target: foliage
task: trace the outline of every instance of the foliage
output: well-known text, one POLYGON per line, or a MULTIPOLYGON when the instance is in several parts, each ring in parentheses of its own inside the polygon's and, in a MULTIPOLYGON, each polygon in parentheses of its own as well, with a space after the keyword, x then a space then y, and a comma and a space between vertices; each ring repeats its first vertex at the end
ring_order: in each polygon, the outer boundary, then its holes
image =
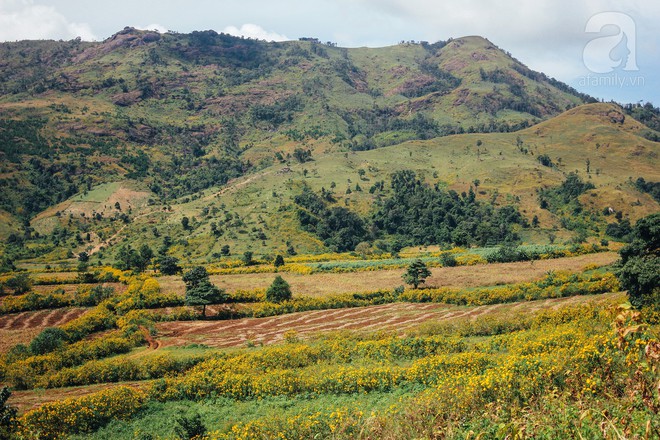
POLYGON ((298 206, 297 215, 303 229, 313 233, 320 237, 327 246, 338 252, 354 249, 356 245, 363 241, 368 236, 364 221, 355 213, 343 207, 336 207, 328 208, 325 200, 313 192, 308 186, 304 186, 302 192, 294 197, 294 201, 298 206))
POLYGON ((618 274, 623 289, 627 289, 631 304, 636 307, 651 306, 656 308, 660 306, 660 248, 660 214, 653 214, 638 221, 632 231, 632 242, 620 249, 621 261, 621 267, 618 274))
POLYGON ((122 245, 118 251, 116 257, 115 267, 121 270, 133 270, 138 273, 144 271, 150 263, 153 257, 153 251, 146 245, 142 246, 139 251, 134 249, 129 245, 122 245))
POLYGON ((202 306, 202 310, 201 317, 205 316, 206 305, 220 303, 226 300, 226 293, 210 282, 208 273, 204 267, 198 266, 183 274, 183 280, 186 285, 186 289, 185 304, 193 306, 202 306))
POLYGON ((67 333, 58 328, 50 327, 41 331, 31 342, 29 347, 31 352, 36 355, 45 354, 56 350, 62 347, 63 343, 67 340, 67 333))
POLYGON ((423 284, 428 276, 432 276, 430 271, 422 260, 417 259, 409 265, 406 271, 402 277, 405 283, 413 285, 414 288, 417 289, 419 284, 423 284))
POLYGON ((165 275, 174 275, 178 273, 182 270, 178 263, 179 263, 179 259, 172 256, 162 255, 157 258, 155 263, 156 267, 159 271, 165 275))
POLYGON ((97 429, 114 419, 127 419, 134 415, 143 405, 146 396, 143 392, 127 386, 114 387, 80 398, 71 398, 55 402, 47 403, 36 409, 27 412, 20 419, 21 426, 20 431, 25 438, 37 438, 46 440, 63 438, 70 434, 90 432, 97 429))
POLYGON ((650 194, 656 201, 660 203, 660 182, 655 182, 649 181, 647 182, 643 177, 639 177, 635 182, 635 187, 639 190, 646 193, 650 194))
POLYGON ((437 185, 431 187, 422 182, 412 170, 398 171, 392 175, 391 183, 394 194, 383 202, 373 217, 374 225, 383 232, 397 236, 402 241, 411 245, 447 244, 454 243, 458 246, 476 244, 483 245, 516 240, 517 236, 512 230, 512 224, 524 224, 524 220, 518 211, 512 206, 497 208, 488 203, 475 200, 474 192, 460 196, 454 191, 445 191, 437 185))
POLYGON ((276 406, 273 412, 239 418, 229 424, 220 424, 208 434, 212 439, 307 438, 317 436, 345 439, 363 436, 382 438, 430 438, 433 432, 447 438, 500 437, 513 436, 524 427, 526 435, 551 438, 570 437, 577 431, 585 438, 600 437, 606 427, 644 436, 647 420, 657 420, 654 409, 659 397, 649 392, 658 380, 656 351, 659 347, 652 333, 631 320, 632 315, 620 315, 612 332, 611 325, 614 316, 607 306, 573 306, 494 320, 487 316, 460 322, 466 326, 431 328, 429 334, 401 338, 380 333, 363 335, 336 334, 306 343, 296 342, 250 350, 232 351, 198 365, 184 377, 167 378, 154 384, 150 396, 162 401, 186 399, 219 401, 231 408, 257 404, 278 396, 286 396, 287 406, 276 406), (393 400, 365 411, 364 406, 337 403, 348 401, 340 396, 372 393, 376 399, 391 395, 393 400), (310 407, 310 397, 320 401, 325 396, 333 396, 327 408, 310 407), (599 416, 605 408, 617 421, 599 416), (579 425, 574 422, 580 414, 585 415, 579 425), (471 340, 470 335, 480 335, 479 341, 471 340))
POLYGON ((196 413, 190 417, 182 416, 176 419, 175 434, 182 440, 201 439, 206 434, 207 430, 203 423, 200 414, 196 413))
POLYGON ((280 276, 278 275, 266 291, 265 297, 266 301, 275 303, 279 303, 283 301, 291 299, 291 295, 292 296, 289 284, 280 276))
POLYGON ((23 272, 9 278, 5 281, 4 285, 14 290, 14 294, 20 294, 28 292, 32 288, 33 282, 29 274, 23 272))
POLYGON ((17 429, 17 410, 13 407, 7 404, 7 401, 11 394, 11 392, 8 387, 4 386, 0 389, 0 439, 12 439, 12 433, 17 429))

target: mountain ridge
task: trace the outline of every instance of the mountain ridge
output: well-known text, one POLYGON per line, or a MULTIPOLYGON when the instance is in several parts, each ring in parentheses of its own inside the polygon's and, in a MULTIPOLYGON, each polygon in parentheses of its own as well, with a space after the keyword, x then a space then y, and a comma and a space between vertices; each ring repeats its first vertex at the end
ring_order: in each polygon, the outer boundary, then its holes
MULTIPOLYGON (((657 171, 648 158, 657 153, 657 145, 643 139, 649 129, 629 116, 619 107, 608 104, 581 105, 593 99, 527 67, 483 37, 464 37, 436 43, 406 43, 383 48, 340 48, 313 40, 267 43, 206 31, 183 34, 160 34, 127 28, 102 42, 25 42, 0 44, 2 87, 5 93, 0 99, 0 133, 3 158, 0 203, 4 219, 0 235, 25 234, 26 220, 39 234, 51 234, 60 227, 92 235, 88 241, 72 245, 76 250, 99 246, 107 237, 116 235, 119 225, 94 226, 70 220, 81 214, 130 223, 135 216, 154 211, 148 222, 178 222, 183 216, 198 217, 196 203, 202 193, 234 194, 252 201, 253 183, 232 191, 230 181, 252 179, 244 176, 285 176, 291 182, 282 194, 291 195, 305 181, 318 191, 329 189, 331 182, 315 173, 331 173, 335 164, 347 180, 352 157, 366 157, 365 173, 354 180, 352 190, 363 178, 385 181, 394 169, 389 163, 372 172, 367 163, 378 155, 391 156, 428 176, 433 174, 459 192, 467 191, 475 178, 482 181, 481 191, 504 191, 521 204, 529 221, 537 214, 547 226, 562 228, 557 217, 533 206, 538 194, 521 195, 505 180, 488 176, 503 172, 501 165, 490 170, 481 164, 494 152, 491 142, 527 174, 538 173, 541 180, 523 177, 526 186, 559 184, 571 168, 582 169, 588 158, 596 171, 583 176, 609 185, 628 185, 621 180, 623 165, 651 182, 657 179, 657 171), (435 159, 417 165, 413 157, 415 144, 431 149, 448 161, 455 174, 440 172, 435 159), (631 144, 641 148, 616 159, 621 167, 597 156, 607 149, 631 144), (588 156, 571 153, 568 143, 608 145, 588 156), (551 156, 555 167, 542 167, 535 158, 540 154, 551 156), (449 152, 431 146, 445 143, 454 149, 449 152), (393 150, 411 153, 407 160, 393 150), (451 165, 452 161, 465 162, 462 168, 451 165), (607 179, 602 178, 611 169, 617 171, 607 179), (89 194, 102 194, 96 202, 89 194), (464 160, 476 156, 475 164, 464 160)), ((250 217, 248 224, 258 232, 266 217, 275 217, 279 236, 307 237, 298 246, 311 252, 324 250, 315 237, 301 233, 294 218, 267 209, 256 216, 239 206, 240 215, 250 217)), ((344 200, 349 209, 366 216, 373 201, 354 192, 344 200)), ((615 204, 634 220, 643 211, 617 199, 615 204)), ((251 248, 250 238, 237 235, 229 239, 235 248, 251 248)), ((204 237, 209 235, 210 220, 207 213, 197 226, 204 237)), ((646 196, 626 186, 621 199, 646 196)), ((265 247, 282 250, 286 240, 265 247)), ((134 235, 131 225, 122 229, 134 235)))

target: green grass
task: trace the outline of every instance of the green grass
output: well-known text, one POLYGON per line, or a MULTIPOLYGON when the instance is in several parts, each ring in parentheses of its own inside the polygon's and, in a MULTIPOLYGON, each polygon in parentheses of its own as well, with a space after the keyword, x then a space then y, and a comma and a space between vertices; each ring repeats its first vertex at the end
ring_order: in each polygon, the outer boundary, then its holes
POLYGON ((77 202, 93 202, 100 203, 105 201, 116 191, 120 188, 121 184, 120 182, 113 182, 104 184, 97 186, 90 191, 85 194, 80 194, 72 198, 72 201, 77 202))
POLYGON ((375 392, 367 394, 343 395, 327 395, 309 398, 303 396, 285 397, 271 397, 255 401, 240 401, 224 398, 218 398, 207 401, 196 402, 192 401, 158 402, 150 402, 137 417, 129 421, 116 421, 90 435, 71 436, 72 440, 93 439, 134 440, 136 433, 149 433, 157 437, 170 438, 174 435, 176 420, 182 416, 200 415, 205 426, 210 430, 226 430, 239 421, 243 423, 262 419, 287 418, 302 413, 330 412, 347 407, 360 408, 368 414, 372 411, 383 411, 395 404, 403 397, 410 396, 411 389, 402 388, 391 392, 375 392))

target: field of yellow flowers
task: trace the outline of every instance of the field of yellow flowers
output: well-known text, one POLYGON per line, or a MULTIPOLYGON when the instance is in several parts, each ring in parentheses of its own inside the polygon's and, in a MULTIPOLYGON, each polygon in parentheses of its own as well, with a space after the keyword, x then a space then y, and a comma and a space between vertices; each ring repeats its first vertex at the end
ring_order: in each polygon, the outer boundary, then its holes
MULTIPOLYGON (((128 287, 123 293, 103 292, 97 298, 91 287, 82 287, 65 298, 70 301, 88 300, 94 305, 86 314, 59 327, 66 340, 56 348, 39 354, 19 345, 0 359, 0 379, 15 390, 36 390, 104 384, 109 387, 80 397, 58 399, 23 412, 15 422, 15 439, 105 438, 120 439, 180 439, 177 429, 194 419, 206 432, 197 439, 331 438, 340 439, 460 438, 471 439, 660 438, 660 397, 658 393, 660 358, 658 318, 623 307, 624 297, 537 310, 531 306, 529 313, 494 313, 405 330, 405 334, 372 330, 321 333, 303 340, 292 333, 280 344, 214 350, 203 346, 166 349, 148 353, 143 346, 154 337, 156 321, 198 318, 194 310, 181 308, 181 297, 161 292, 157 277, 112 273, 128 287)), ((619 288, 616 277, 602 269, 582 273, 552 272, 533 282, 467 289, 439 288, 360 292, 317 297, 301 297, 279 304, 265 302, 262 290, 236 292, 232 300, 241 304, 234 312, 245 318, 277 315, 300 311, 360 307, 397 302, 438 302, 467 307, 616 292, 619 288)))

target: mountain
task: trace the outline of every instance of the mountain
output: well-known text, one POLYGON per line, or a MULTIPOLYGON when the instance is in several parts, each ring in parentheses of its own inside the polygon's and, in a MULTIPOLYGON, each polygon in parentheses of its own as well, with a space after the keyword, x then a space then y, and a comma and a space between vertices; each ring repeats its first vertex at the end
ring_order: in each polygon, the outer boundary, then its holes
MULTIPOLYGON (((438 43, 403 43, 392 47, 347 49, 313 39, 276 43, 239 38, 210 31, 161 34, 127 28, 100 43, 39 41, 0 44, 0 153, 2 157, 0 204, 0 233, 8 243, 30 244, 20 257, 66 258, 68 252, 97 251, 119 241, 158 247, 165 235, 179 238, 169 252, 195 260, 215 258, 226 243, 233 251, 278 252, 291 247, 305 253, 327 250, 329 241, 301 225, 294 199, 305 187, 318 194, 332 190, 327 209, 343 207, 369 222, 375 207, 392 193, 389 184, 391 172, 411 168, 424 182, 461 193, 475 186, 477 199, 497 207, 512 205, 529 224, 536 216, 541 228, 515 227, 522 240, 545 241, 550 235, 568 239, 578 229, 558 206, 541 209, 538 200, 553 198, 543 190, 561 185, 572 170, 596 187, 580 195, 580 210, 599 215, 608 208, 632 220, 658 209, 657 201, 634 184, 639 177, 650 183, 658 182, 658 144, 645 139, 657 134, 614 104, 593 104, 593 99, 527 67, 482 37, 466 37, 438 43), (190 220, 188 229, 181 226, 184 216, 190 220), (378 191, 368 191, 379 181, 378 191)), ((602 235, 607 218, 592 219, 585 228, 592 235, 602 235)))

